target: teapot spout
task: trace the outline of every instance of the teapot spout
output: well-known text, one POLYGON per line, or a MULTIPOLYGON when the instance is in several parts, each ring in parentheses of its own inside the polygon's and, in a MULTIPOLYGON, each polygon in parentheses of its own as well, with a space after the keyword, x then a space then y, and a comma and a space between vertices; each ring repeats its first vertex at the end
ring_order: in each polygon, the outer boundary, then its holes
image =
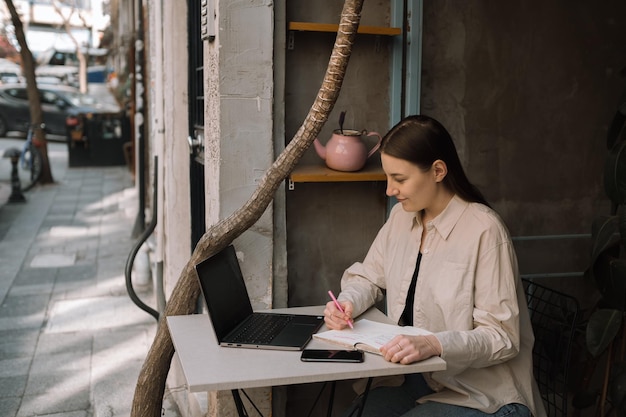
POLYGON ((313 142, 316 152, 321 159, 326 160, 326 153, 327 155, 326 149, 316 137, 313 142))

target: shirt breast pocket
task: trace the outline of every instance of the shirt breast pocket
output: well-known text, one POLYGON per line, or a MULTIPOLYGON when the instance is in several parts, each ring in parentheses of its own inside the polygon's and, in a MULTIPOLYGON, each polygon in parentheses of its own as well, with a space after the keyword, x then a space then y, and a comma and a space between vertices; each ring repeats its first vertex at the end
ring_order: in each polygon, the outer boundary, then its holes
POLYGON ((469 265, 466 263, 461 263, 447 260, 442 262, 441 272, 436 277, 431 284, 431 290, 432 300, 442 312, 446 315, 452 314, 457 315, 467 315, 471 318, 473 302, 472 292, 473 282, 473 275, 469 265))

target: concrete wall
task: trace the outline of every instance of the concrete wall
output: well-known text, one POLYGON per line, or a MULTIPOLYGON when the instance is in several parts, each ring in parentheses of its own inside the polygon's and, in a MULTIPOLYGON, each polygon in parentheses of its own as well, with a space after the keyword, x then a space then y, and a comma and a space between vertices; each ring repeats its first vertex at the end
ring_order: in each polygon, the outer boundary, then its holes
MULTIPOLYGON (((204 131, 205 145, 206 222, 208 227, 233 213, 248 199, 274 158, 272 109, 273 97, 273 8, 271 2, 264 0, 245 2, 216 1, 217 35, 213 42, 204 41, 205 127, 204 131)), ((157 236, 158 244, 156 258, 162 257, 167 298, 171 292, 190 256, 190 221, 188 123, 188 63, 187 14, 185 3, 166 3, 161 14, 153 12, 159 5, 153 3, 150 15, 151 111, 154 116, 150 122, 152 127, 151 150, 160 157, 160 191, 162 199, 157 236), (153 62, 159 55, 162 46, 162 63, 153 62)), ((238 252, 254 309, 272 308, 273 221, 271 206, 258 222, 234 242, 238 252)), ((229 392, 205 395, 190 395, 183 389, 185 381, 175 357, 168 380, 168 385, 183 415, 236 415, 229 392)), ((271 407, 269 388, 248 391, 265 415, 271 407)))
MULTIPOLYGON (((589 234, 593 216, 609 213, 602 186, 602 170, 606 153, 605 136, 624 84, 618 73, 626 64, 626 30, 626 5, 623 1, 587 2, 545 2, 537 0, 520 2, 450 1, 424 2, 422 111, 437 118, 447 126, 455 139, 470 177, 483 191, 508 224, 513 236, 576 234, 589 234)), ((580 271, 585 268, 589 258, 588 239, 559 239, 542 241, 517 241, 521 270, 526 273, 580 271)), ((580 281, 569 281, 570 290, 575 292, 580 281)))
MULTIPOLYGON (((207 227, 230 215, 247 201, 257 187, 258 182, 273 161, 272 111, 273 89, 273 10, 270 2, 259 0, 243 3, 220 2, 218 15, 219 32, 215 41, 207 46, 205 60, 209 65, 205 70, 205 86, 207 90, 205 97, 206 114, 205 135, 206 139, 205 150, 207 227)), ((235 241, 254 308, 272 308, 272 283, 271 262, 273 249, 272 212, 270 206, 261 219, 235 241)))
MULTIPOLYGON (((189 168, 189 149, 187 143, 188 130, 187 125, 188 114, 187 109, 187 59, 186 6, 169 4, 164 4, 163 27, 168 28, 163 39, 163 81, 155 80, 162 83, 163 93, 163 122, 164 130, 161 148, 163 154, 159 162, 162 175, 162 190, 164 205, 161 214, 162 218, 164 277, 167 297, 170 294, 191 254, 190 239, 189 168)), ((152 132, 157 133, 155 128, 152 132)))
MULTIPOLYGON (((256 188, 260 179, 274 160, 272 108, 273 100, 273 30, 274 20, 272 2, 265 0, 256 0, 247 2, 216 1, 218 30, 215 40, 205 44, 205 151, 206 215, 207 227, 229 216, 248 200, 256 188)), ((272 266, 273 252, 273 218, 271 205, 259 220, 234 242, 254 309, 272 308, 273 304, 272 266)), ((208 400, 209 415, 235 415, 230 393, 210 393, 208 400)), ((267 415, 271 408, 271 388, 248 390, 259 408, 267 415)))
MULTIPOLYGON (((155 155, 159 158, 158 221, 154 236, 157 243, 153 256, 153 262, 162 262, 165 296, 169 297, 191 252, 190 243, 189 150, 187 143, 188 130, 187 125, 188 114, 187 109, 187 12, 186 3, 153 2, 150 12, 149 58, 147 64, 149 71, 149 78, 150 119, 145 123, 149 124, 151 157, 155 155)), ((206 400, 187 393, 184 388, 186 383, 179 364, 176 357, 172 363, 167 387, 184 416, 200 415, 200 404, 206 404, 206 400)))

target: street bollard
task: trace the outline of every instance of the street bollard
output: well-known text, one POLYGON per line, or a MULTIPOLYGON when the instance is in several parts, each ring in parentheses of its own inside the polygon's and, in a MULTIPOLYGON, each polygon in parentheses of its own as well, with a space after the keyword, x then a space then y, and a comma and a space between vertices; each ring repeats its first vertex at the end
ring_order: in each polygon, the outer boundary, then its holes
POLYGON ((10 203, 25 202, 26 200, 21 190, 21 184, 18 173, 18 164, 21 153, 19 149, 14 148, 10 148, 4 151, 3 158, 9 158, 12 165, 11 176, 11 194, 8 201, 10 203))

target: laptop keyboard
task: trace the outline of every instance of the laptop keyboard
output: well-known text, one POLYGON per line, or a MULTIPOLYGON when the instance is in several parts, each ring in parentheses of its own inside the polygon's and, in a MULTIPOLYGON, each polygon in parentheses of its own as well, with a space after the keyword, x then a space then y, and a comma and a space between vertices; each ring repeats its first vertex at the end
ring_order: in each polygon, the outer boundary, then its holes
POLYGON ((232 338, 232 343, 253 344, 268 344, 293 318, 293 316, 287 315, 270 315, 256 314, 251 316, 246 325, 239 330, 232 338))

